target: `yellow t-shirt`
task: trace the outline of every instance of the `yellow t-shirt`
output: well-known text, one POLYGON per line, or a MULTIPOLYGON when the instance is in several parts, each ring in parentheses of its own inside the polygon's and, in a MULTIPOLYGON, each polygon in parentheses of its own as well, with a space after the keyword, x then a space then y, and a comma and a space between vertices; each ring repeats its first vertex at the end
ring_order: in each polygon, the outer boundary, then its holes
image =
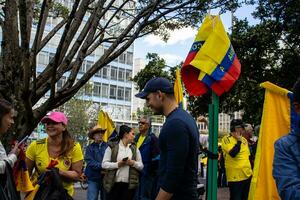
POLYGON ((249 158, 250 152, 247 141, 243 136, 242 139, 240 151, 234 158, 229 155, 229 151, 234 147, 237 142, 237 140, 233 137, 231 135, 227 135, 222 138, 222 149, 224 154, 225 162, 226 175, 227 181, 232 182, 236 182, 248 179, 252 174, 251 164, 250 163, 249 158))
POLYGON ((141 134, 140 134, 137 144, 137 148, 139 149, 145 139, 146 136, 141 134))
MULTIPOLYGON (((26 157, 35 162, 35 165, 37 169, 33 177, 36 180, 38 176, 46 170, 46 168, 49 164, 52 158, 49 157, 47 145, 48 141, 48 138, 32 142, 29 146, 26 151, 26 157)), ((83 156, 80 144, 79 143, 75 143, 75 144, 72 151, 70 152, 69 156, 54 159, 58 161, 58 163, 56 167, 62 170, 68 170, 71 168, 71 164, 79 161, 83 160, 83 156)), ((73 182, 64 182, 63 180, 63 185, 64 187, 67 191, 70 196, 73 196, 74 190, 73 186, 73 182)))

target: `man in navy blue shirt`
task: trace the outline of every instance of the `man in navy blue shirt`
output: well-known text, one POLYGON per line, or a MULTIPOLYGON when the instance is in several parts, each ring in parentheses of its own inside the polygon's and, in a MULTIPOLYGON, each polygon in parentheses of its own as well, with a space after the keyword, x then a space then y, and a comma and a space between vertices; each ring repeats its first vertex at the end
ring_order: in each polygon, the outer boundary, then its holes
POLYGON ((198 143, 199 139, 199 134, 197 126, 192 116, 182 109, 179 108, 174 96, 173 83, 172 85, 168 79, 157 77, 148 81, 142 91, 135 96, 146 100, 147 106, 151 108, 155 114, 164 115, 166 119, 159 136, 160 157, 159 170, 159 192, 155 200, 166 200, 170 199, 177 200, 194 200, 198 199, 196 190, 197 184, 198 153, 199 145, 198 143))
POLYGON ((104 154, 107 147, 107 143, 103 142, 103 136, 105 132, 105 129, 103 129, 99 126, 96 126, 90 130, 88 135, 90 139, 94 139, 94 142, 87 146, 85 154, 85 163, 86 161, 85 175, 87 176, 88 182, 87 200, 98 200, 98 197, 100 193, 100 198, 101 200, 105 200, 105 193, 102 184, 101 166, 104 154))

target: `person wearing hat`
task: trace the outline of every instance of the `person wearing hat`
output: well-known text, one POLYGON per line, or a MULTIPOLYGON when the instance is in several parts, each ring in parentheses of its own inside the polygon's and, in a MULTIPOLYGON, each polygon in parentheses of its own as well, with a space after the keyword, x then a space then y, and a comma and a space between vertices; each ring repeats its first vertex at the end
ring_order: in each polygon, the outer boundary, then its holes
POLYGON ((168 79, 160 77, 156 77, 149 80, 142 91, 135 96, 146 100, 146 105, 152 109, 155 114, 164 115, 166 119, 159 136, 160 159, 159 166, 159 179, 158 183, 159 189, 156 200, 166 200, 170 199, 181 200, 194 200, 199 199, 197 193, 197 176, 198 166, 199 134, 196 123, 193 117, 183 109, 178 107, 174 94, 173 84, 168 79))
POLYGON ((276 182, 277 189, 280 196, 282 200, 289 200, 300 199, 300 172, 299 168, 300 164, 300 125, 299 121, 300 109, 300 77, 295 83, 293 87, 293 96, 291 104, 291 123, 293 127, 290 133, 282 137, 276 141, 274 146, 275 148, 273 164, 273 176, 276 182))
POLYGON ((30 176, 35 168, 33 177, 36 181, 39 175, 46 171, 50 163, 58 163, 54 166, 59 169, 59 174, 63 181, 62 181, 64 189, 67 191, 68 195, 72 197, 74 192, 73 181, 79 180, 81 174, 83 163, 83 156, 80 144, 74 141, 67 129, 68 120, 64 113, 60 112, 52 112, 43 118, 42 118, 41 122, 45 124, 46 134, 47 132, 48 137, 32 142, 28 147, 26 153, 26 162, 30 176))
POLYGON ((225 160, 226 176, 230 193, 230 200, 247 200, 249 191, 252 173, 251 165, 249 159, 250 153, 247 141, 242 135, 245 130, 243 121, 240 119, 233 119, 230 123, 230 134, 223 137, 222 140, 222 148, 225 160))
POLYGON ((85 153, 85 160, 86 164, 85 173, 86 176, 88 181, 87 200, 98 200, 99 198, 98 197, 100 193, 100 199, 103 200, 105 199, 105 195, 102 184, 102 175, 101 173, 102 167, 101 167, 104 154, 107 147, 107 143, 103 141, 103 136, 106 130, 102 128, 99 126, 95 126, 89 131, 88 135, 89 139, 94 140, 94 142, 87 146, 85 153))

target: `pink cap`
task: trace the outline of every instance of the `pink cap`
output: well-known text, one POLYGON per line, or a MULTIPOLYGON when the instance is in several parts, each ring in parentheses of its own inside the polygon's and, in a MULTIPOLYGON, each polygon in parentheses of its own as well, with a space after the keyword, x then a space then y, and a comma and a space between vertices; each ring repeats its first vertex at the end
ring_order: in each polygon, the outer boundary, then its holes
POLYGON ((44 123, 49 120, 60 123, 63 123, 65 125, 67 125, 68 121, 68 120, 64 113, 60 112, 51 112, 50 114, 42 118, 41 122, 44 123))

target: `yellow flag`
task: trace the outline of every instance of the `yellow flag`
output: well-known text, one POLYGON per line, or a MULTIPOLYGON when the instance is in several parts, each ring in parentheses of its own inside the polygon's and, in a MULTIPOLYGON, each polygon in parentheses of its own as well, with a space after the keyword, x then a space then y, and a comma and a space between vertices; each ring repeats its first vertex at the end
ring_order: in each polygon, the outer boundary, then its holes
POLYGON ((280 199, 276 186, 275 181, 272 175, 272 167, 274 155, 274 144, 280 137, 289 133, 291 129, 291 107, 290 100, 288 96, 289 91, 283 88, 281 88, 269 82, 265 82, 260 85, 266 89, 261 123, 258 142, 252 179, 249 193, 248 200, 266 200, 270 199, 275 200, 280 199))

